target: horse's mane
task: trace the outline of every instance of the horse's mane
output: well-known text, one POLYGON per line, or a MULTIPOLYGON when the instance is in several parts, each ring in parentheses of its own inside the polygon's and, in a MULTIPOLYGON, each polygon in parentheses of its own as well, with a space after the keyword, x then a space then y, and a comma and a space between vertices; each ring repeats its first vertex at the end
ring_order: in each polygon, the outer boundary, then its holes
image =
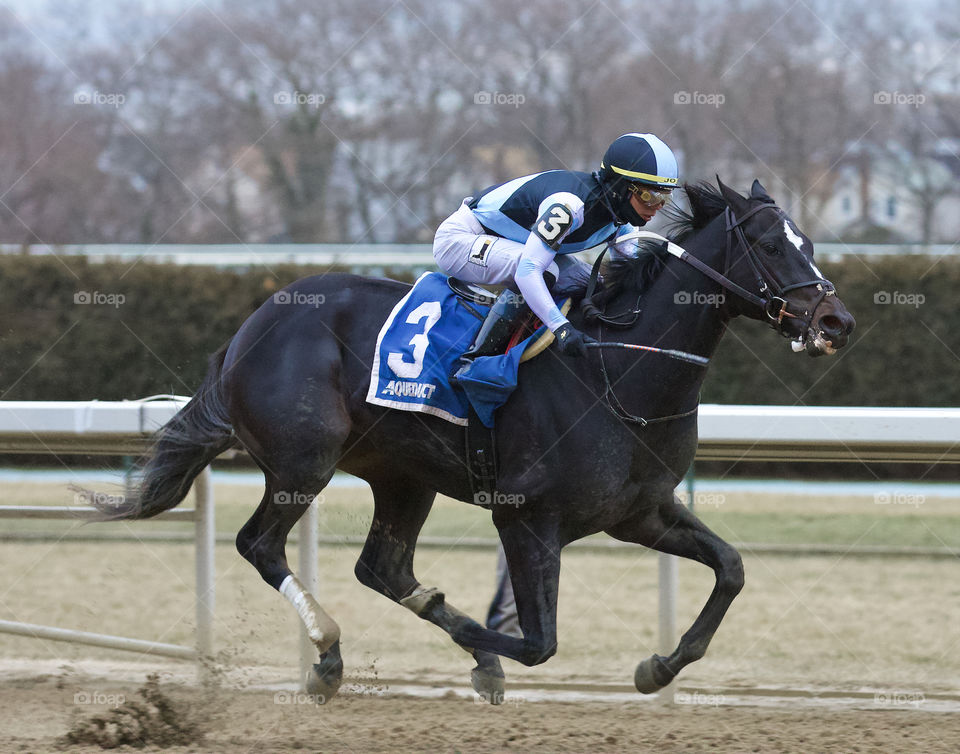
MULTIPOLYGON (((673 203, 661 210, 668 220, 664 235, 670 240, 679 244, 704 227, 726 209, 727 204, 719 190, 707 182, 684 183, 682 188, 690 206, 689 212, 673 203)), ((638 242, 636 256, 616 258, 608 264, 604 273, 605 287, 612 291, 625 288, 639 292, 645 290, 660 273, 669 255, 663 243, 654 239, 643 239, 638 242)))

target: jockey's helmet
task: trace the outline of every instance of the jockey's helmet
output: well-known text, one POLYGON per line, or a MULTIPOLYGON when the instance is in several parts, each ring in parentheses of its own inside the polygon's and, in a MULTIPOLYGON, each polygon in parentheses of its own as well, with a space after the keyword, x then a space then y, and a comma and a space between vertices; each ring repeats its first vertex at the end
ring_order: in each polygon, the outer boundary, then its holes
POLYGON ((642 202, 651 206, 661 206, 678 183, 678 171, 676 158, 670 148, 659 138, 652 134, 627 133, 617 138, 606 151, 602 159, 599 178, 611 201, 612 206, 619 222, 643 225, 644 221, 630 204, 631 193, 637 194, 642 202))

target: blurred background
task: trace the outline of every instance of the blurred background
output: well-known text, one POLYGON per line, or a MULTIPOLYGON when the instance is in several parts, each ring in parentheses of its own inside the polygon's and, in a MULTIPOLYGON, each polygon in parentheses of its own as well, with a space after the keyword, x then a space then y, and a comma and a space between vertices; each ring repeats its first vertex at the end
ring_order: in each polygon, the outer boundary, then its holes
POLYGON ((757 176, 815 241, 892 240, 953 243, 960 228, 960 108, 957 4, 927 0, 908 4, 883 0, 768 2, 685 1, 661 5, 625 0, 457 0, 198 1, 6 0, 0 10, 0 243, 76 243, 429 242, 438 223, 470 192, 524 173, 557 167, 594 171, 608 142, 625 131, 654 131, 678 152, 685 179, 721 178, 741 187, 757 176))
POLYGON ((932 0, 909 4, 880 0, 771 2, 680 2, 661 7, 629 0, 493 0, 454 2, 359 0, 233 2, 174 0, 160 2, 8 0, 0 4, 0 343, 0 399, 123 399, 158 393, 191 394, 205 371, 207 358, 271 292, 301 276, 346 268, 410 280, 432 264, 428 245, 437 226, 469 193, 521 174, 560 167, 594 171, 609 141, 628 130, 656 132, 678 152, 684 180, 722 179, 744 191, 756 177, 818 245, 818 259, 859 321, 853 344, 831 361, 800 358, 752 322, 735 322, 714 364, 703 398, 707 402, 949 406, 960 404, 960 316, 953 305, 960 281, 955 244, 960 234, 960 26, 954 4, 932 0), (285 263, 303 250, 338 249, 338 262, 285 263), (226 244, 233 261, 212 265, 194 264, 214 244, 226 244), (380 248, 393 250, 394 264, 352 267, 380 248))

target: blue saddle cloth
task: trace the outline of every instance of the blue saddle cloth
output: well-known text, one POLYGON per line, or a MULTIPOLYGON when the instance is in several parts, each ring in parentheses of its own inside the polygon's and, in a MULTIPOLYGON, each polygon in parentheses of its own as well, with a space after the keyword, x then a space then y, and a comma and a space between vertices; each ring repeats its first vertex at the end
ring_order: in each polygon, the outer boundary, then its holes
MULTIPOLYGON (((485 426, 493 427, 495 410, 505 403, 516 387, 519 364, 525 348, 546 330, 543 326, 504 355, 477 357, 453 387, 449 378, 460 366, 460 356, 469 348, 482 323, 448 286, 446 276, 435 271, 422 274, 408 294, 398 302, 382 326, 377 341, 367 402, 397 409, 431 414, 462 426, 467 426, 470 404, 485 426)), ((471 302, 470 307, 485 316, 490 307, 471 302)))

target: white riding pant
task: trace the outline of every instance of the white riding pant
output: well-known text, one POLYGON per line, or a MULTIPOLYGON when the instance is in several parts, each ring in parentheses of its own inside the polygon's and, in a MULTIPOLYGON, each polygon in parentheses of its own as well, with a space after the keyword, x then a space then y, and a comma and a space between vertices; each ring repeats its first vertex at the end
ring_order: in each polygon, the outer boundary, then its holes
MULTIPOLYGON (((468 196, 454 213, 441 223, 435 235, 433 246, 433 254, 438 265, 445 274, 468 282, 489 285, 512 285, 519 262, 525 248, 524 244, 494 235, 487 234, 467 204, 473 198, 468 196)), ((590 266, 577 258, 559 254, 546 269, 558 280, 553 292, 562 295, 585 290, 589 280, 590 266)))

